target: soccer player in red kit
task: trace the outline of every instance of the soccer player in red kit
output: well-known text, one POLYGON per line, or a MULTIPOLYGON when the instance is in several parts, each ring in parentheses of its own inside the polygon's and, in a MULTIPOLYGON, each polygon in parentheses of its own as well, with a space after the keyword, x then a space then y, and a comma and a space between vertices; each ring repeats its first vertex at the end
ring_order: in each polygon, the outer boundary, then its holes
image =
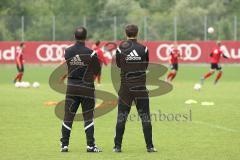
POLYGON ((170 82, 176 77, 178 69, 178 60, 180 57, 181 56, 180 53, 179 49, 178 49, 176 44, 171 48, 170 52, 169 57, 170 68, 171 70, 167 76, 166 81, 170 82))
MULTIPOLYGON (((101 48, 100 47, 100 43, 101 43, 98 39, 93 46, 92 49, 97 53, 99 61, 101 68, 102 70, 102 65, 105 64, 103 65, 107 65, 107 62, 105 56, 104 58, 104 54, 101 48)), ((99 73, 95 78, 96 80, 97 78, 97 83, 100 84, 101 82, 101 69, 99 73)))
POLYGON ((23 75, 24 71, 24 61, 23 56, 25 45, 24 43, 20 43, 20 45, 17 49, 16 54, 17 52, 16 59, 16 64, 18 72, 15 78, 14 79, 14 83, 18 81, 19 82, 23 81, 22 80, 23 75))
POLYGON ((210 52, 211 63, 211 67, 210 71, 201 78, 201 84, 203 84, 205 79, 209 78, 210 76, 214 74, 217 69, 218 73, 215 79, 214 84, 218 84, 217 83, 221 77, 223 72, 222 73, 222 69, 220 65, 219 64, 220 60, 222 56, 225 58, 229 58, 222 52, 221 47, 222 45, 220 41, 217 42, 217 47, 213 49, 211 53, 210 52))

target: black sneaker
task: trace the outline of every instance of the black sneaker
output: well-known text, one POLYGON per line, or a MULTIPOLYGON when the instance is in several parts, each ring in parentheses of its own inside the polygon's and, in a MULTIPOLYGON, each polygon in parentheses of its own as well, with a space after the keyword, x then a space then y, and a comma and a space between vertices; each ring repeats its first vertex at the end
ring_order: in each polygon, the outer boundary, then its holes
POLYGON ((61 148, 61 152, 68 152, 68 146, 62 146, 61 148))
POLYGON ((157 150, 153 147, 149 148, 147 148, 147 152, 151 153, 152 152, 157 152, 157 150))
POLYGON ((87 146, 87 152, 102 152, 101 148, 100 150, 96 145, 94 146, 87 146))
POLYGON ((121 152, 122 152, 121 149, 122 148, 118 146, 114 146, 113 151, 114 152, 118 153, 121 152))

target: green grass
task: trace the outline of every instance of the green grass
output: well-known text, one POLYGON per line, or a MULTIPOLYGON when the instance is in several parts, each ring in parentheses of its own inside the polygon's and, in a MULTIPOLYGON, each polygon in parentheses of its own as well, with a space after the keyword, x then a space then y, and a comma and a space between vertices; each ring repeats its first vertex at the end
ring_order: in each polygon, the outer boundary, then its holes
MULTIPOLYGON (((109 113, 95 120, 95 135, 97 145, 101 147, 104 152, 97 154, 90 154, 85 152, 85 136, 82 122, 74 122, 70 145, 70 153, 64 154, 59 152, 60 143, 59 141, 60 135, 61 121, 55 117, 54 111, 54 107, 48 107, 44 105, 44 101, 59 101, 64 99, 64 95, 58 93, 50 89, 48 85, 48 77, 55 67, 45 66, 26 66, 26 72, 24 80, 32 82, 37 81, 41 84, 40 89, 16 89, 12 83, 12 80, 16 72, 14 66, 7 66, 1 65, 0 70, 0 105, 1 109, 0 116, 0 148, 1 160, 42 160, 85 159, 89 160, 94 159, 102 160, 115 159, 143 159, 154 160, 158 159, 167 160, 240 160, 240 94, 239 90, 240 86, 240 80, 239 67, 235 66, 224 66, 224 76, 216 87, 212 84, 213 78, 208 79, 200 92, 193 91, 193 86, 199 79, 202 74, 208 71, 208 67, 193 67, 187 66, 181 67, 179 74, 174 82, 174 88, 172 92, 162 96, 150 99, 151 108, 151 112, 156 113, 159 109, 163 113, 188 113, 191 108, 192 114, 192 121, 179 122, 173 121, 153 121, 153 137, 155 146, 159 152, 152 154, 146 153, 142 130, 140 121, 128 121, 123 143, 123 153, 117 154, 112 152, 114 132, 116 120, 116 109, 109 113), (183 103, 188 99, 195 99, 200 103, 189 106, 183 103), (201 101, 211 101, 215 102, 215 106, 200 106, 201 101)), ((109 68, 104 68, 103 85, 97 88, 113 92, 110 77, 109 68)), ((136 108, 133 107, 131 113, 136 113, 136 108)))

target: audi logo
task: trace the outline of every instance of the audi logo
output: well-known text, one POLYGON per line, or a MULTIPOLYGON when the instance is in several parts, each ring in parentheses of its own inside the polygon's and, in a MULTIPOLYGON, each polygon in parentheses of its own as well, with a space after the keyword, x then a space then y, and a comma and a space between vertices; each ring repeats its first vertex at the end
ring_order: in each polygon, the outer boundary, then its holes
POLYGON ((37 58, 41 61, 46 62, 50 61, 53 62, 60 61, 64 60, 64 50, 70 46, 71 45, 64 44, 58 45, 60 44, 50 44, 52 45, 46 44, 42 44, 44 45, 41 45, 37 48, 36 53, 37 58))
MULTIPOLYGON (((201 55, 202 52, 200 46, 196 44, 179 44, 178 47, 178 49, 183 58, 183 60, 195 61, 199 59, 201 55)), ((167 61, 168 60, 168 56, 170 53, 170 51, 173 46, 174 45, 168 44, 162 44, 157 48, 156 53, 158 58, 163 61, 167 61)))

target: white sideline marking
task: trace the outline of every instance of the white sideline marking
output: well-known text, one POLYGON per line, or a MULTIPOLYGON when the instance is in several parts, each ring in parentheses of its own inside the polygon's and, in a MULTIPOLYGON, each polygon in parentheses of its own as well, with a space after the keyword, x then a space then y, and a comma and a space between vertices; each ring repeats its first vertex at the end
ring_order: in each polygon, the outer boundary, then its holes
POLYGON ((240 132, 238 130, 227 128, 223 126, 212 124, 200 121, 192 121, 192 123, 200 124, 213 128, 215 128, 230 132, 235 132, 233 133, 240 132))
MULTIPOLYGON (((239 131, 235 129, 226 128, 226 127, 218 125, 205 122, 201 121, 190 121, 189 123, 201 124, 212 128, 215 128, 230 132, 237 133, 239 133, 240 131, 239 131)), ((154 114, 159 114, 156 112, 151 112, 154 114)))

